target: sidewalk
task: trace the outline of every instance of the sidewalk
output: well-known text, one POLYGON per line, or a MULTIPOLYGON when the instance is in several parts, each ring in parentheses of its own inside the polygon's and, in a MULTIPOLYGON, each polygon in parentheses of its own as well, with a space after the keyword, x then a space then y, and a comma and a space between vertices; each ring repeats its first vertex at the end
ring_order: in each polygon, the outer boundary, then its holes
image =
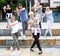
POLYGON ((43 53, 40 55, 38 55, 38 49, 36 47, 35 50, 36 51, 32 52, 28 49, 30 48, 22 48, 20 49, 21 51, 19 55, 17 53, 19 52, 16 50, 12 52, 8 50, 7 50, 4 48, 1 49, 0 47, 0 56, 60 56, 60 48, 41 48, 43 49, 43 53))

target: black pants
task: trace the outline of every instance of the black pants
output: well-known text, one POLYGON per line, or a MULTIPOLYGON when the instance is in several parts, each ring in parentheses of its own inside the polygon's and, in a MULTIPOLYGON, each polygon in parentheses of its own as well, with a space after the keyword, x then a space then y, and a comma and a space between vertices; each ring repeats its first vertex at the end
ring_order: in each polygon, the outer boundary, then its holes
POLYGON ((39 41, 39 38, 40 34, 38 32, 37 35, 34 35, 34 33, 31 35, 33 35, 34 41, 31 47, 32 49, 36 44, 38 48, 40 51, 42 51, 39 41))
POLYGON ((41 23, 40 21, 39 24, 40 28, 42 28, 41 23))

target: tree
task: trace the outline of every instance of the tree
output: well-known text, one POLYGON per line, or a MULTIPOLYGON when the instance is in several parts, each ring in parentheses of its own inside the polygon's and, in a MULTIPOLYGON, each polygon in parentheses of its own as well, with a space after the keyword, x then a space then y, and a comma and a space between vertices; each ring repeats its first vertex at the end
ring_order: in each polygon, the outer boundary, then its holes
POLYGON ((7 4, 8 3, 4 0, 0 0, 0 10, 1 10, 3 6, 7 4))
POLYGON ((58 8, 57 9, 60 14, 60 5, 56 7, 58 8))
POLYGON ((25 8, 26 4, 25 0, 0 0, 0 10, 3 9, 1 8, 7 4, 10 4, 12 9, 15 9, 18 5, 18 3, 21 3, 25 8))

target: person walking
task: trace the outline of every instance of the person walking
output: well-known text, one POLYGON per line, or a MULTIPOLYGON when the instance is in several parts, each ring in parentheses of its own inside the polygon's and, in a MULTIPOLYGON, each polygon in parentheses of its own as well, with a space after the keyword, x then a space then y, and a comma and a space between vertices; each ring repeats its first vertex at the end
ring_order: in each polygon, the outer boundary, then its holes
POLYGON ((37 46, 37 47, 39 50, 39 54, 42 54, 42 50, 39 42, 40 32, 39 23, 40 21, 38 17, 38 19, 34 17, 34 13, 32 12, 30 12, 29 14, 30 18, 31 19, 27 22, 30 24, 31 24, 32 28, 31 26, 32 32, 32 36, 34 39, 34 41, 30 49, 32 51, 34 51, 33 48, 36 44, 37 46))

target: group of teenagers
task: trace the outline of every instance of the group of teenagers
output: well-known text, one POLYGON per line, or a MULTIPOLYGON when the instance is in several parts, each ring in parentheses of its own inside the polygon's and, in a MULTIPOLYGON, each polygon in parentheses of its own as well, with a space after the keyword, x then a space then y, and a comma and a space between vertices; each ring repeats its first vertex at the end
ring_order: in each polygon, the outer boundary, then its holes
MULTIPOLYGON (((46 16, 47 20, 48 27, 44 35, 46 36, 48 32, 49 32, 52 37, 52 31, 51 29, 53 21, 52 9, 51 11, 49 6, 46 7, 46 9, 45 13, 42 13, 42 5, 39 4, 41 3, 38 3, 32 7, 30 12, 29 13, 29 14, 28 13, 27 15, 27 10, 23 7, 21 3, 19 3, 17 8, 16 9, 17 15, 19 15, 21 19, 23 31, 24 32, 20 34, 23 34, 22 38, 26 38, 25 33, 25 32, 28 28, 28 25, 32 31, 32 33, 31 34, 34 40, 34 41, 31 47, 30 46, 30 51, 34 52, 33 46, 34 47, 36 44, 38 49, 39 49, 39 53, 37 54, 42 54, 42 50, 40 45, 39 38, 41 34, 41 21, 44 16, 46 16), (29 15, 29 17, 28 19, 28 15, 29 15)), ((18 52, 19 50, 18 37, 18 32, 20 28, 18 27, 20 26, 18 22, 18 20, 16 20, 16 18, 13 14, 8 21, 6 28, 9 29, 11 29, 11 33, 13 37, 13 44, 11 48, 9 49, 11 50, 15 50, 17 47, 18 52)), ((20 52, 19 51, 19 53, 20 53, 20 52)))

